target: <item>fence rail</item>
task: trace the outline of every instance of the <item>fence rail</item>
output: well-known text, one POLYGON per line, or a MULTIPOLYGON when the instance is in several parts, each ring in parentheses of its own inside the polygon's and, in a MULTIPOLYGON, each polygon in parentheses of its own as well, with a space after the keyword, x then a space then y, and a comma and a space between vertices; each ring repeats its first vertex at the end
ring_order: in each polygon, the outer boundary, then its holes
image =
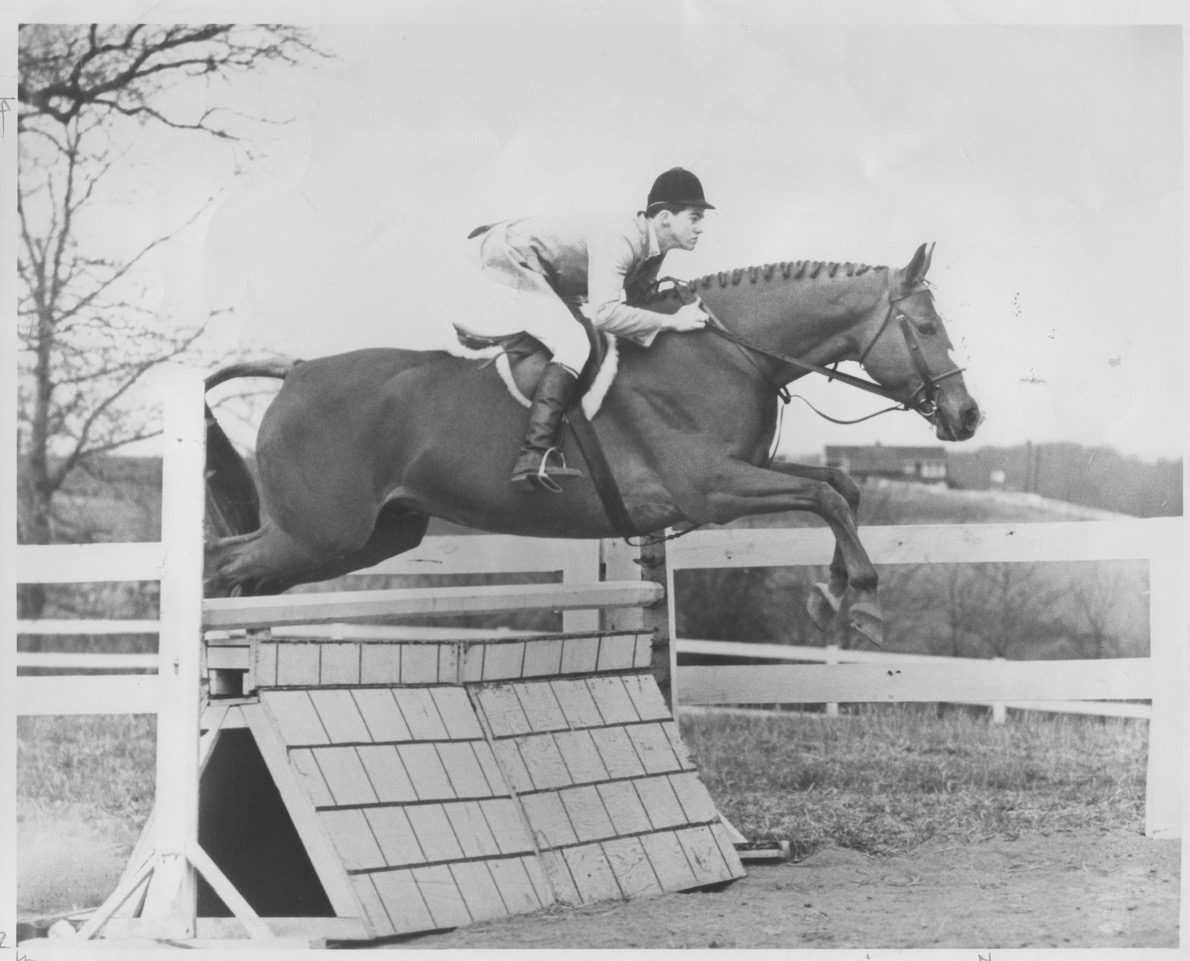
MULTIPOLYGON (((835 646, 815 647, 749 642, 732 642, 690 639, 677 639, 678 653, 736 658, 761 659, 801 663, 836 664, 861 663, 890 665, 898 671, 906 665, 921 665, 988 664, 989 660, 894 652, 843 650, 835 646)), ((1006 709, 1052 713, 1064 713, 1093 716, 1148 719, 1152 716, 1150 704, 1107 701, 1045 700, 988 700, 963 701, 993 708, 995 721, 1003 722, 1006 709)), ((948 691, 947 696, 936 699, 942 703, 961 703, 952 696, 955 692, 948 691)), ((864 689, 865 701, 871 691, 864 689)), ((834 707, 838 702, 828 702, 828 707, 834 707)), ((818 697, 806 703, 819 703, 818 697)))

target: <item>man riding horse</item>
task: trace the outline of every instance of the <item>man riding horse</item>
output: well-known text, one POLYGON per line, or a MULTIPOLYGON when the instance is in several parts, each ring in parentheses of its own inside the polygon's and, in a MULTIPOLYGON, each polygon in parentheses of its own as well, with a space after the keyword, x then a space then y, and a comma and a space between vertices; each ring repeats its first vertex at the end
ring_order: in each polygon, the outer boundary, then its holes
POLYGON ((564 414, 590 351, 586 331, 571 312, 574 299, 585 297, 593 327, 647 347, 661 330, 684 332, 702 329, 709 318, 696 301, 666 315, 626 303, 654 282, 665 254, 672 249, 694 250, 701 234, 704 211, 715 208, 707 202, 698 177, 679 166, 662 173, 652 185, 645 208, 633 217, 596 225, 533 218, 506 221, 476 229, 468 238, 472 257, 512 309, 456 325, 465 334, 489 337, 525 332, 540 341, 553 355, 532 397, 528 429, 510 480, 515 487, 561 492, 557 478, 582 474, 567 467, 559 449, 564 414))

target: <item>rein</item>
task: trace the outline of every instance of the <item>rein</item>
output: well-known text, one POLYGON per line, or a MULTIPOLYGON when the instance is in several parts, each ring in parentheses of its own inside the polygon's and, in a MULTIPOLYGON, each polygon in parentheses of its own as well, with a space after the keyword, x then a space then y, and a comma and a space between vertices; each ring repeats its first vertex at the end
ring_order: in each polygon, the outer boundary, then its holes
MULTIPOLYGON (((709 307, 685 284, 675 281, 676 288, 693 296, 710 320, 707 330, 746 349, 827 377, 895 402, 895 405, 855 421, 840 421, 823 414, 810 405, 814 411, 834 423, 856 423, 893 410, 913 410, 932 422, 935 411, 934 401, 941 381, 964 372, 964 368, 958 367, 935 376, 929 371, 919 339, 906 314, 897 312, 897 303, 927 288, 919 287, 897 297, 890 296, 888 310, 877 332, 860 354, 859 360, 861 364, 896 317, 921 383, 907 398, 900 397, 880 384, 792 356, 755 343, 727 328, 709 307)), ((778 392, 787 402, 790 396, 784 386, 778 386, 778 392)))

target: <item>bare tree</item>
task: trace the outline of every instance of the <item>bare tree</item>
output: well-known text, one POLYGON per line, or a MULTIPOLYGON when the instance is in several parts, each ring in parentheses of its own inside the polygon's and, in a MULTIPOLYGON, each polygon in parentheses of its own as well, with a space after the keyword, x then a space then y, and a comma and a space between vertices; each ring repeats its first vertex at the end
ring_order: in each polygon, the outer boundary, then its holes
POLYGON ((946 564, 933 579, 941 620, 942 643, 940 652, 953 657, 973 656, 968 649, 973 634, 978 627, 983 608, 981 601, 970 588, 970 573, 963 565, 946 564))
MULTIPOLYGON (((201 346, 209 320, 187 326, 155 309, 145 261, 201 215, 202 205, 191 216, 128 249, 105 243, 101 206, 109 218, 118 188, 108 189, 138 135, 149 127, 227 142, 238 165, 252 156, 248 138, 256 120, 206 103, 211 90, 234 75, 319 54, 304 30, 278 26, 142 25, 25 25, 19 32, 18 122, 20 167, 18 192, 20 368, 18 413, 19 539, 26 543, 50 543, 57 539, 86 539, 86 532, 65 529, 54 503, 70 476, 95 464, 100 455, 159 433, 159 426, 133 395, 147 372, 201 346), (198 84, 200 97, 185 96, 198 84)), ((25 616, 37 616, 44 601, 26 596, 25 616)))
POLYGON ((1138 562, 1115 562, 1099 561, 1085 565, 1070 577, 1068 590, 1069 610, 1067 617, 1071 638, 1080 656, 1097 659, 1126 656, 1143 656, 1147 651, 1133 649, 1136 645, 1130 639, 1129 626, 1136 627, 1139 620, 1140 634, 1146 631, 1146 605, 1140 602, 1147 588, 1145 575, 1138 562))
POLYGON ((1011 658, 1015 652, 1034 650, 1043 642, 1061 634, 1056 609, 1062 595, 1061 587, 1045 576, 1044 564, 1002 563, 973 563, 967 585, 972 600, 981 607, 974 632, 995 657, 1011 658))

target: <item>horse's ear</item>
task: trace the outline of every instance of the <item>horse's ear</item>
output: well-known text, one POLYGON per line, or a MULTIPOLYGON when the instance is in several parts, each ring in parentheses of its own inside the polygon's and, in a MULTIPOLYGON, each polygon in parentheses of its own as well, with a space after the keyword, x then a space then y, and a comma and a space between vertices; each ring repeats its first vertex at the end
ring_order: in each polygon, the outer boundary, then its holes
POLYGON ((919 247, 904 272, 904 282, 908 285, 914 285, 923 281, 931 263, 934 246, 933 242, 927 246, 924 242, 919 247))

